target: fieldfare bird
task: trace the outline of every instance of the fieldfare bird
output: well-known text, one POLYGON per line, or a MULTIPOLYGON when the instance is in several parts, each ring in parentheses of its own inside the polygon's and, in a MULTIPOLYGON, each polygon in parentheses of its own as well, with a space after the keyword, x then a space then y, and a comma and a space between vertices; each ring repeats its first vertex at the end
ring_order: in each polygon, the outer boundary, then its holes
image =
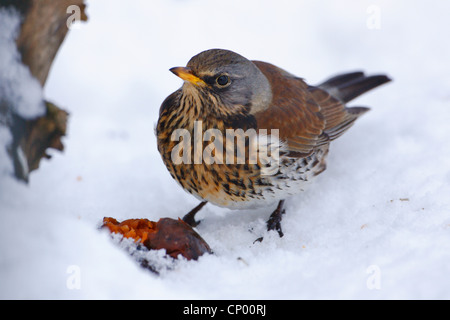
POLYGON ((267 230, 276 230, 282 237, 281 220, 285 198, 303 191, 311 179, 324 171, 330 142, 341 136, 363 114, 370 109, 365 107, 347 107, 346 103, 360 95, 391 80, 386 75, 367 76, 362 72, 353 72, 335 76, 316 86, 309 85, 302 79, 274 65, 260 61, 251 61, 234 52, 221 49, 210 49, 192 57, 185 67, 176 67, 169 70, 185 81, 182 87, 167 97, 160 107, 159 118, 156 128, 157 144, 164 163, 172 176, 183 188, 202 202, 182 219, 193 226, 198 225, 194 216, 207 202, 232 209, 241 209, 263 207, 278 202, 278 206, 267 221, 267 230))

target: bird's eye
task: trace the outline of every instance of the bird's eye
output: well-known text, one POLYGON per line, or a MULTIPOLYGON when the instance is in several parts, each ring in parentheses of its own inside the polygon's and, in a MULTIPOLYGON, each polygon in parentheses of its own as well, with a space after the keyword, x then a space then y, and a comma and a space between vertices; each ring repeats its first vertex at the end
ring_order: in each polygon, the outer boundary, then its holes
POLYGON ((228 85, 230 82, 230 78, 226 75, 220 75, 220 76, 216 78, 216 81, 218 85, 223 87, 224 86, 228 85))

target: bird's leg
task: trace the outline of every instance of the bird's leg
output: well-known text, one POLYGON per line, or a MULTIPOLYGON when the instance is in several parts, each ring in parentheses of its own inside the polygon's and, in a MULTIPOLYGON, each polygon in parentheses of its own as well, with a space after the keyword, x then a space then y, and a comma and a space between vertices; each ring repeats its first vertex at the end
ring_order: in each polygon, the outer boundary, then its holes
POLYGON ((206 206, 207 201, 202 201, 202 202, 185 215, 182 220, 188 224, 192 227, 196 227, 200 222, 195 220, 195 214, 202 209, 205 204, 206 206))
POLYGON ((278 205, 274 212, 271 214, 267 222, 267 229, 268 231, 272 230, 276 230, 281 238, 282 236, 283 238, 283 233, 281 228, 281 224, 282 216, 285 212, 285 209, 283 209, 284 204, 285 200, 280 200, 278 205))

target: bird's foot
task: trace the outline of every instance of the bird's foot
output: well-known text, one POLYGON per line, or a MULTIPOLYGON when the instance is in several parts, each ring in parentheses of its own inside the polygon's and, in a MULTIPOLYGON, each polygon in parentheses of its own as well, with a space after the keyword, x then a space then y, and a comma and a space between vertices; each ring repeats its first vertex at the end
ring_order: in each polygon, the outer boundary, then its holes
POLYGON ((274 230, 277 232, 280 237, 280 238, 284 236, 283 230, 281 230, 281 223, 282 215, 286 213, 286 210, 283 209, 278 211, 276 210, 272 213, 269 219, 268 221, 267 219, 267 231, 274 230))
POLYGON ((198 226, 201 222, 201 220, 197 220, 192 217, 194 216, 189 216, 187 213, 182 219, 183 221, 193 228, 198 226))
POLYGON ((202 209, 202 207, 208 202, 204 201, 202 202, 189 212, 182 218, 182 220, 192 227, 195 227, 199 225, 201 221, 195 219, 195 214, 202 209))
MULTIPOLYGON (((281 226, 282 215, 285 214, 285 209, 283 208, 284 204, 284 200, 281 200, 278 205, 274 212, 272 213, 266 223, 267 227, 267 231, 271 231, 272 230, 277 231, 280 238, 284 236, 281 226)), ((260 242, 265 238, 261 237, 256 239, 253 243, 260 242)))
POLYGON ((269 231, 273 230, 278 232, 280 238, 284 236, 284 234, 282 231, 281 225, 282 215, 285 214, 285 209, 281 209, 278 207, 271 215, 267 222, 267 230, 269 231))

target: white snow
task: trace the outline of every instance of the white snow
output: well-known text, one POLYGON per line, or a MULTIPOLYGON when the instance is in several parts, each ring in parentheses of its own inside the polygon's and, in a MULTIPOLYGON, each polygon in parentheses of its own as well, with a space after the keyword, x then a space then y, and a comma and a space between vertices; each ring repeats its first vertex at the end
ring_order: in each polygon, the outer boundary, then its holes
POLYGON ((407 299, 450 299, 450 125, 450 43, 444 39, 450 28, 448 17, 450 3, 439 1, 416 3, 404 1, 310 1, 137 1, 88 0, 89 22, 70 32, 55 61, 45 91, 45 97, 67 108, 70 113, 69 134, 64 140, 66 151, 42 163, 39 170, 31 174, 29 185, 17 182, 9 176, 0 177, 0 205, 2 228, 0 235, 0 298, 59 298, 232 299, 407 299), (168 69, 183 65, 196 53, 214 47, 231 49, 249 58, 272 62, 313 84, 339 72, 363 70, 369 73, 386 73, 395 80, 349 104, 369 106, 373 109, 341 138, 331 145, 328 168, 305 193, 287 201, 287 212, 282 222, 284 237, 264 231, 266 221, 273 208, 241 211, 232 211, 208 205, 198 215, 203 221, 196 229, 216 253, 194 261, 180 261, 159 276, 141 268, 116 241, 98 227, 105 215, 119 219, 180 217, 199 202, 179 187, 166 170, 157 151, 154 130, 161 101, 182 84, 168 69), (252 242, 263 235, 263 242, 252 242))

